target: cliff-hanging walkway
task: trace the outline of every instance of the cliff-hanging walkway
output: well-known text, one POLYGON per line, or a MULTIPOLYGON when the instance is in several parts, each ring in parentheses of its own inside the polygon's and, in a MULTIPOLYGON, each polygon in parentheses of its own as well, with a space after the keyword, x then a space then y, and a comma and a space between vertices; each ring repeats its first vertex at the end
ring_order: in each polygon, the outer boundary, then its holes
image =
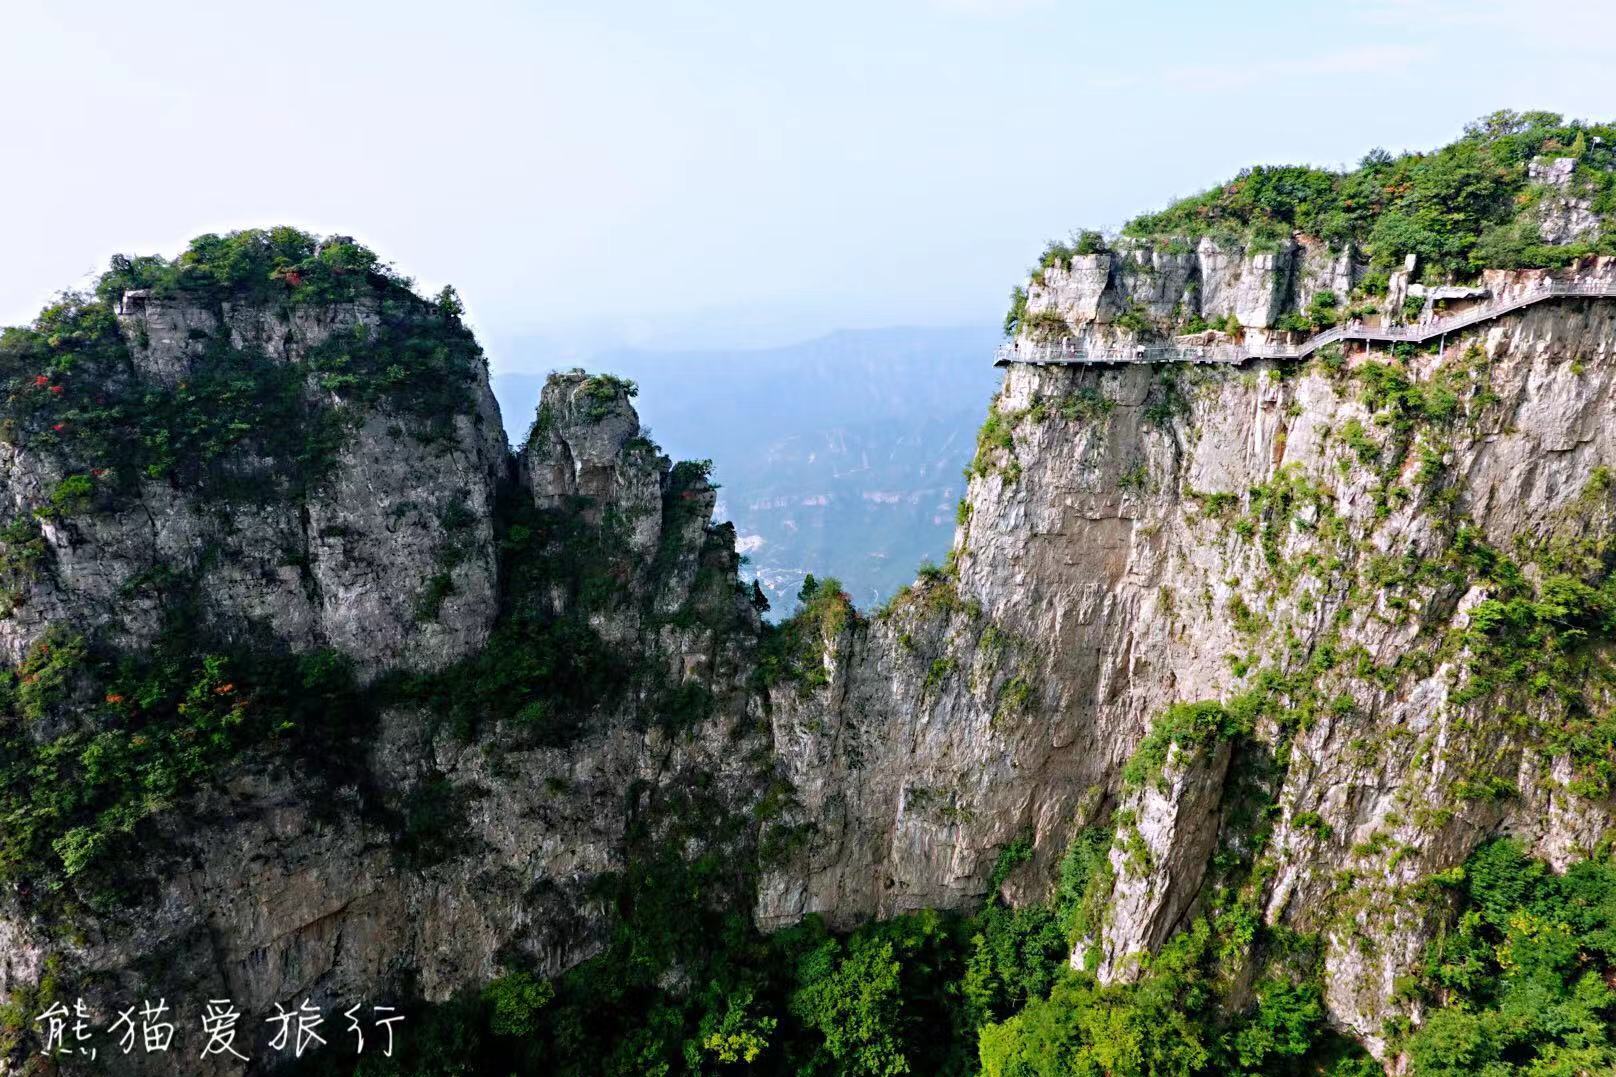
POLYGON ((1299 345, 1256 343, 1195 345, 1163 344, 1095 351, 1070 341, 1045 344, 1014 342, 1001 345, 995 352, 995 365, 1027 364, 1038 365, 1152 363, 1168 362, 1237 365, 1251 359, 1300 359, 1329 344, 1346 340, 1393 343, 1404 342, 1418 343, 1483 322, 1541 302, 1566 298, 1616 298, 1616 283, 1590 283, 1547 281, 1537 287, 1482 304, 1450 317, 1433 319, 1406 326, 1380 327, 1351 322, 1320 332, 1299 345))

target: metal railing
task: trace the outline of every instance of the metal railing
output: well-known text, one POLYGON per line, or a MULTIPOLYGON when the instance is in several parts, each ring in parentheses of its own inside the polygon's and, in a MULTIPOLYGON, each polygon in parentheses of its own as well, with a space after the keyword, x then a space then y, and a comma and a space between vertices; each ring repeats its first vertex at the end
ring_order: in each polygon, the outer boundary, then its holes
POLYGON ((1546 281, 1537 286, 1448 317, 1431 319, 1407 326, 1370 326, 1354 321, 1324 331, 1297 345, 1258 343, 1195 345, 1162 344, 1095 350, 1069 340, 1050 343, 1011 342, 996 348, 995 365, 1023 364, 1115 364, 1171 362, 1236 365, 1250 359, 1300 359, 1325 346, 1342 340, 1418 343, 1486 321, 1546 300, 1565 298, 1616 298, 1616 283, 1546 281))
POLYGON ((1070 339, 1048 343, 1009 343, 1001 345, 995 351, 996 365, 1020 363, 1033 365, 1075 363, 1110 364, 1175 362, 1237 364, 1251 357, 1247 347, 1237 344, 1219 344, 1199 346, 1177 345, 1143 345, 1102 350, 1094 350, 1070 339))

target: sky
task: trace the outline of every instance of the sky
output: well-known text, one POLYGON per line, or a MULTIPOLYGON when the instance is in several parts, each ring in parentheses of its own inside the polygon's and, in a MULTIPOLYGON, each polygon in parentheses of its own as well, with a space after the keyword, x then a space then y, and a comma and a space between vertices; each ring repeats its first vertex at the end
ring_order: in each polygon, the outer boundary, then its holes
POLYGON ((1608 119, 1616 112, 1616 3, 1560 0, 1544 20, 1514 0, 1425 0, 1086 3, 1073 0, 820 0, 814 4, 363 0, 277 0, 267 4, 0 0, 0 325, 25 322, 60 289, 82 283, 115 252, 176 254, 197 233, 282 224, 355 236, 427 288, 456 285, 499 370, 516 362, 497 345, 529 335, 591 346, 759 346, 855 327, 992 323, 1045 239, 1082 227, 1114 228, 1129 216, 1213 185, 1253 162, 1349 166, 1371 147, 1420 149, 1451 140, 1468 120, 1503 107, 1608 119))

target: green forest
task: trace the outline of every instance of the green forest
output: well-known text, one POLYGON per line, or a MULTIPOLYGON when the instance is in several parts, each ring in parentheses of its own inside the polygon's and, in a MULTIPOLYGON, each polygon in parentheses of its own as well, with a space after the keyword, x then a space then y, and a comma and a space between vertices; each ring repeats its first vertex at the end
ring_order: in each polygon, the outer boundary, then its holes
MULTIPOLYGON (((478 1073, 639 1074, 981 1074, 985 1077, 1190 1077, 1219 1074, 1372 1076, 1382 1067, 1327 1024, 1317 979, 1274 975, 1251 985, 1244 1006, 1230 1010, 1226 995, 1239 947, 1260 932, 1284 964, 1302 971, 1317 962, 1317 940, 1264 929, 1236 910, 1198 920, 1149 961, 1136 982, 1102 985, 1066 960, 1085 923, 1084 889, 1101 866, 1109 834, 1089 831, 1073 843, 1051 902, 1015 909, 991 900, 973 916, 915 913, 835 936, 813 919, 770 937, 758 936, 743 913, 717 911, 703 900, 705 875, 721 865, 668 862, 633 870, 618 881, 614 899, 624 912, 605 953, 551 982, 519 970, 417 1016, 401 1053, 392 1060, 311 1060, 302 1072, 442 1075, 478 1073)), ((1419 1075, 1591 1074, 1616 1068, 1616 860, 1603 852, 1558 876, 1507 839, 1490 843, 1436 883, 1452 917, 1405 991, 1428 1007, 1424 1025, 1387 1030, 1419 1075)), ((1001 868, 1026 850, 1011 847, 1001 868)))

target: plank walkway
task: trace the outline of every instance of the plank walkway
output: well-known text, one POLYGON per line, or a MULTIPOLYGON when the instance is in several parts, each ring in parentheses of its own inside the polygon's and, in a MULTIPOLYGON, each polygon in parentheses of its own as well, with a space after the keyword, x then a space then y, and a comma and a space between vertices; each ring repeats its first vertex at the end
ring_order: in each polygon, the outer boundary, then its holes
POLYGON ((1422 342, 1475 325, 1545 301, 1572 298, 1616 299, 1616 283, 1549 282, 1503 299, 1494 300, 1449 317, 1433 319, 1406 326, 1369 326, 1355 320, 1319 333, 1300 344, 1143 345, 1131 348, 1095 352, 1067 340, 1053 344, 1007 343, 995 350, 995 365, 1027 364, 1038 365, 1154 363, 1166 362, 1237 365, 1252 359, 1303 359, 1321 347, 1345 340, 1394 343, 1422 342))

